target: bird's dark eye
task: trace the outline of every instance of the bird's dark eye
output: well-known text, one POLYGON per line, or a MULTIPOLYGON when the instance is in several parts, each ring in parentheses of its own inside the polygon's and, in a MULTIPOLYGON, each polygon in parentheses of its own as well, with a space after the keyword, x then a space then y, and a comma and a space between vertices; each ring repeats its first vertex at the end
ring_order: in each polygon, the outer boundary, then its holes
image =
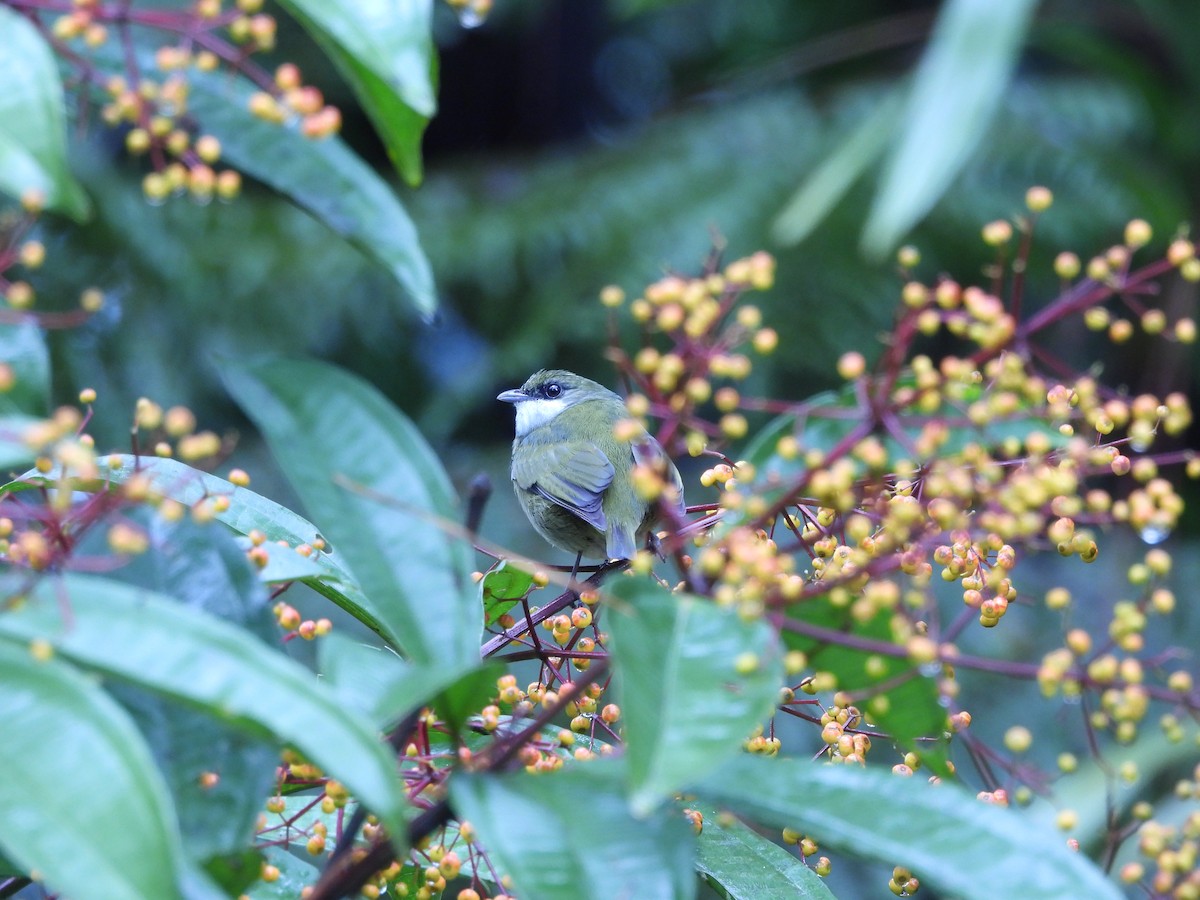
POLYGON ((560 384, 553 382, 549 382, 544 388, 544 393, 547 398, 554 399, 560 396, 562 392, 562 388, 560 384))

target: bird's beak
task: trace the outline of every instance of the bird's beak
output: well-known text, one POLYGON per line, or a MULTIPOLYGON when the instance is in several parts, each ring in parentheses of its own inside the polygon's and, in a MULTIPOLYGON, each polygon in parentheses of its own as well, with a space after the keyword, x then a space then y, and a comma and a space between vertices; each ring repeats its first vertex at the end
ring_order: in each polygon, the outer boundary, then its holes
POLYGON ((511 389, 503 392, 497 395, 497 400, 510 403, 517 403, 529 399, 529 395, 518 389, 511 389))

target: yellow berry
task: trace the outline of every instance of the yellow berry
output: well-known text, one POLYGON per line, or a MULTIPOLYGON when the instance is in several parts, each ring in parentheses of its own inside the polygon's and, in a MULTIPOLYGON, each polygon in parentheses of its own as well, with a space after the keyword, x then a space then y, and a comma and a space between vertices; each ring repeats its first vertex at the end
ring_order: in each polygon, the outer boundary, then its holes
POLYGON ((1062 252, 1055 258, 1054 265, 1054 271, 1059 277, 1067 280, 1075 278, 1081 270, 1081 263, 1079 258, 1076 254, 1069 252, 1062 252))
POLYGON ((1127 224, 1124 235, 1125 243, 1128 247, 1135 249, 1142 247, 1150 241, 1152 237, 1152 228, 1145 220, 1139 219, 1134 219, 1127 224))
POLYGON ((21 264, 28 268, 35 269, 40 267, 44 262, 46 253, 44 244, 38 241, 31 240, 21 244, 18 255, 21 264))
POLYGON ((985 244, 992 246, 1000 246, 1007 243, 1011 240, 1013 232, 1012 226, 1008 221, 1002 220, 997 220, 990 223, 986 224, 982 230, 982 236, 985 244))
POLYGON ((837 366, 838 373, 845 381, 853 380, 862 376, 866 369, 866 361, 864 356, 856 351, 851 351, 842 355, 838 361, 837 366))
POLYGON ((620 306, 624 301, 625 297, 625 293, 619 286, 613 285, 607 285, 600 292, 600 303, 606 307, 613 308, 620 306))
POLYGON ((1006 747, 1013 753, 1025 753, 1033 743, 1033 737, 1029 729, 1023 726, 1013 726, 1007 730, 1004 736, 1004 742, 1006 747))
POLYGON ((1034 186, 1027 190, 1025 198, 1027 208, 1031 211, 1036 213, 1043 212, 1051 206, 1053 202, 1053 194, 1049 189, 1043 186, 1034 186))
POLYGON ((219 159, 221 152, 221 146, 219 140, 211 135, 203 135, 196 140, 194 147, 196 154, 205 162, 210 164, 215 162, 219 159))

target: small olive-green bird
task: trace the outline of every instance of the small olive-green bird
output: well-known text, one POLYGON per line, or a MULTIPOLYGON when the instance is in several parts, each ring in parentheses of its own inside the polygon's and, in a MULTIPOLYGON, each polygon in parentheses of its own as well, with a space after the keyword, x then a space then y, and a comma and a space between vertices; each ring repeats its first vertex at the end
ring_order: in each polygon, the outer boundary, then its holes
POLYGON ((631 418, 621 397, 595 382, 564 370, 542 370, 532 375, 520 388, 502 392, 497 399, 516 406, 516 436, 513 446, 511 476, 516 495, 534 528, 553 546, 588 558, 632 559, 659 517, 659 505, 645 501, 634 487, 634 466, 647 466, 658 472, 667 486, 662 497, 682 516, 685 511, 681 476, 659 443, 643 429, 638 428, 629 440, 616 436, 617 423, 631 418))

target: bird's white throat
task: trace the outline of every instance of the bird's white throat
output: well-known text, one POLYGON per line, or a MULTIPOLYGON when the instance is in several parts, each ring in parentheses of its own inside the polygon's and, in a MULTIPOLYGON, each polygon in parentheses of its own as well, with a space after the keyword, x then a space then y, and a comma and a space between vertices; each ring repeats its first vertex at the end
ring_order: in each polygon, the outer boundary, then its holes
POLYGON ((553 399, 538 398, 521 401, 516 404, 516 418, 515 429, 517 437, 522 437, 531 431, 549 422, 566 408, 568 404, 564 399, 553 399))

